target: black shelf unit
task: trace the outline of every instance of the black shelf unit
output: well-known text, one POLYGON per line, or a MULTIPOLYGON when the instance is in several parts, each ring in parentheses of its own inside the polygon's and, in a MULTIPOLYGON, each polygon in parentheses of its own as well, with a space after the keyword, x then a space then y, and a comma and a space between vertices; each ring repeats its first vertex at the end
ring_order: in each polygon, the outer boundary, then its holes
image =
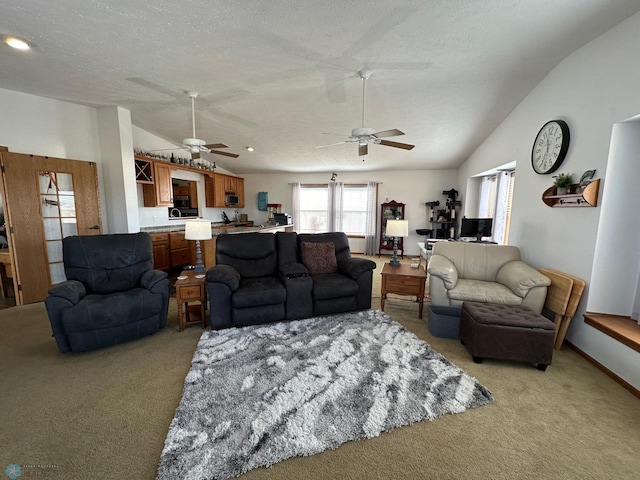
POLYGON ((458 234, 458 214, 457 209, 462 203, 457 199, 458 193, 455 189, 441 192, 447 197, 443 206, 438 200, 424 203, 428 209, 428 222, 431 226, 431 238, 436 239, 456 239, 458 234))

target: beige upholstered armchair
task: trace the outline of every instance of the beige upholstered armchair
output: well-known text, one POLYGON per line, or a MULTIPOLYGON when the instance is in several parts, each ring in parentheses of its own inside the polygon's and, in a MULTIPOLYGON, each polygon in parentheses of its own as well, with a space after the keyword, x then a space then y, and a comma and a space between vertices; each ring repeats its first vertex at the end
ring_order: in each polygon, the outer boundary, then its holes
POLYGON ((433 248, 433 253, 428 265, 431 305, 458 307, 465 301, 470 301, 527 306, 537 313, 541 312, 546 299, 547 287, 551 284, 550 279, 522 261, 519 249, 514 246, 464 242, 438 242, 433 248))

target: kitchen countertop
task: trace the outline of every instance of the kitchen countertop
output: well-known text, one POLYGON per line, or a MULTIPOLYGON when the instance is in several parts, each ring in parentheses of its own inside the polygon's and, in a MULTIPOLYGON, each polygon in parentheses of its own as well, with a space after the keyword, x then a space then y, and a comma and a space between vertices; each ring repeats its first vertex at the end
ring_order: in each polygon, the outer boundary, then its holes
MULTIPOLYGON (((237 225, 234 223, 229 224, 219 223, 212 223, 212 236, 223 234, 260 232, 279 229, 286 227, 293 227, 293 225, 276 225, 268 224, 262 225, 246 226, 242 223, 237 225)), ((154 227, 141 227, 140 231, 149 233, 184 232, 185 227, 183 223, 179 225, 153 226, 154 227)))

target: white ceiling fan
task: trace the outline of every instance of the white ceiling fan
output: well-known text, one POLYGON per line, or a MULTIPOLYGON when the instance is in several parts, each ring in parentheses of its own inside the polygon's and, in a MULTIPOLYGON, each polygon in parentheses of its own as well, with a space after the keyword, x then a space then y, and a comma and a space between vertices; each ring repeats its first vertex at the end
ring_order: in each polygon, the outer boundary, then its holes
POLYGON ((185 93, 191 98, 192 110, 192 137, 183 139, 183 143, 182 147, 190 151, 192 159, 199 159, 201 153, 209 153, 236 158, 240 155, 232 153, 215 150, 221 148, 228 148, 228 146, 222 143, 208 144, 203 140, 197 138, 195 128, 195 100, 198 96, 198 92, 188 91, 185 93))
POLYGON ((366 81, 371 75, 371 70, 364 69, 358 72, 358 76, 362 79, 363 83, 362 118, 362 127, 352 129, 350 137, 344 141, 328 145, 322 145, 315 148, 319 148, 353 142, 357 142, 359 146, 358 155, 363 156, 368 155, 368 144, 370 143, 408 150, 414 149, 414 145, 403 143, 384 140, 382 138, 404 135, 404 132, 397 129, 386 130, 377 132, 373 129, 365 126, 365 105, 366 81))

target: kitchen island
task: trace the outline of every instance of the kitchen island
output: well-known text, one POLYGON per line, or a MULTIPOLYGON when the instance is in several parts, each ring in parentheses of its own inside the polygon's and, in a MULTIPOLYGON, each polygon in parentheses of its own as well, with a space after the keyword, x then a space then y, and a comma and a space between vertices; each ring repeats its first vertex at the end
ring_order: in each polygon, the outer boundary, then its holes
MULTIPOLYGON (((195 242, 184 239, 184 224, 162 226, 144 227, 140 231, 149 233, 152 239, 154 258, 154 268, 162 270, 177 268, 196 263, 196 247, 195 242)), ((212 223, 212 239, 200 241, 203 263, 207 269, 215 264, 215 248, 217 235, 225 234, 250 233, 274 233, 278 231, 294 231, 294 225, 275 225, 271 224, 255 225, 251 222, 233 222, 228 224, 220 223, 212 223)))

